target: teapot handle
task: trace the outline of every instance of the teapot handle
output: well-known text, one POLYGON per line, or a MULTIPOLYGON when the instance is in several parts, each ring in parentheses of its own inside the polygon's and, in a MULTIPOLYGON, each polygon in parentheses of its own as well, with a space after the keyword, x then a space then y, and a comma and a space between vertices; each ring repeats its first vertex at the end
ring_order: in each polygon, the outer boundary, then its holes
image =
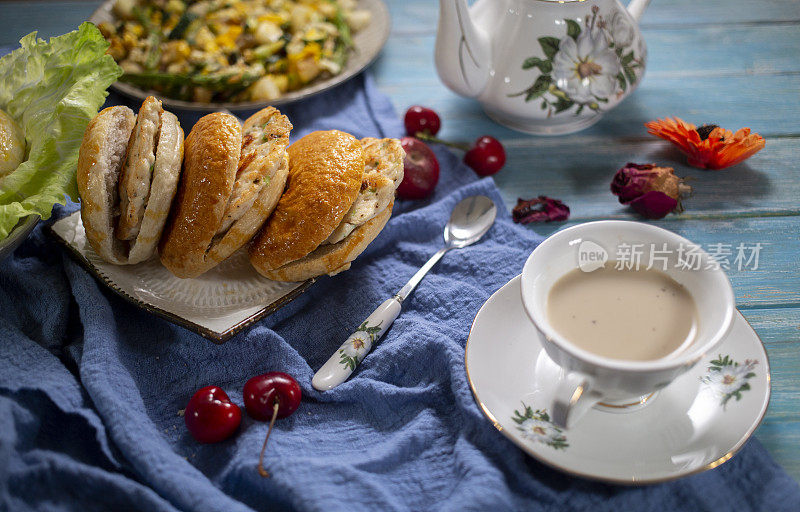
POLYGON ((638 22, 645 10, 648 6, 651 0, 631 0, 628 5, 627 9, 632 18, 638 22))

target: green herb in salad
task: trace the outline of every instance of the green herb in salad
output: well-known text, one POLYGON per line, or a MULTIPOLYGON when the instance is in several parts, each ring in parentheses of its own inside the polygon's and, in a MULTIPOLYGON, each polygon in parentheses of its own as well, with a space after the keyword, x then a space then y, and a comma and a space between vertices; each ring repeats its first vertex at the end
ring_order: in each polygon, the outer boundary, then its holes
POLYGON ((165 96, 203 103, 217 102, 269 101, 319 80, 342 73, 353 50, 352 34, 370 25, 372 16, 369 10, 359 8, 356 0, 118 0, 114 6, 115 20, 98 25, 111 46, 109 51, 126 73, 124 80, 165 96), (258 76, 243 89, 240 81, 230 82, 236 85, 228 89, 218 78, 228 76, 258 76), (198 84, 198 80, 178 77, 212 76, 213 88, 198 84))

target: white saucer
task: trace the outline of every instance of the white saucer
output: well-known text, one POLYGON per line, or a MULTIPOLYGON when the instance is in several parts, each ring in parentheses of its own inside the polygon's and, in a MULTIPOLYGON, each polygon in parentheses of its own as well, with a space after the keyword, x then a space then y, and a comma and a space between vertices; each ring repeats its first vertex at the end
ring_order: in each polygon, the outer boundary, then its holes
POLYGON ((591 409, 574 428, 562 431, 549 422, 548 411, 553 390, 563 372, 546 355, 539 342, 535 329, 524 312, 520 295, 519 275, 497 291, 483 306, 475 318, 466 347, 465 358, 468 379, 478 404, 498 430, 529 454, 546 464, 570 474, 603 481, 633 485, 666 481, 713 468, 729 460, 744 444, 758 426, 766 411, 770 394, 769 362, 761 341, 739 312, 730 333, 716 351, 655 396, 639 411, 618 413, 591 409))

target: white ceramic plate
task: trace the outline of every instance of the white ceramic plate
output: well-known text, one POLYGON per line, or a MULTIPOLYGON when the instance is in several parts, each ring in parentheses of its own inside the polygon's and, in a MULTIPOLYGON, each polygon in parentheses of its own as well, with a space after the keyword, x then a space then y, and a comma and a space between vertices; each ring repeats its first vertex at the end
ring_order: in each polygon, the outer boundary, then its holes
POLYGON ((155 258, 139 264, 118 266, 105 262, 96 254, 87 241, 79 211, 52 224, 51 232, 67 247, 78 262, 99 280, 131 303, 219 343, 224 342, 246 327, 275 311, 295 298, 313 283, 314 279, 301 283, 282 283, 269 280, 259 275, 252 267, 243 251, 239 251, 215 268, 195 279, 180 279, 174 276, 155 258))
POLYGON ((524 312, 520 294, 520 277, 516 277, 500 289, 484 304, 474 321, 467 344, 465 358, 468 378, 477 402, 495 427, 527 453, 549 465, 570 474, 603 481, 634 485, 666 481, 713 468, 729 460, 743 445, 758 426, 766 411, 770 394, 769 362, 761 341, 739 312, 730 334, 716 350, 654 397, 646 407, 635 412, 615 413, 592 409, 571 429, 561 431, 549 422, 548 411, 555 386, 564 373, 547 356, 539 343, 535 329, 524 312))
MULTIPOLYGON (((295 102, 313 95, 327 90, 346 81, 359 73, 371 64, 377 57, 388 39, 391 27, 391 21, 388 9, 382 0, 358 0, 358 8, 370 11, 372 19, 369 25, 353 35, 354 49, 341 73, 326 79, 315 81, 303 88, 286 94, 276 100, 266 101, 205 103, 184 101, 165 97, 151 91, 147 91, 126 83, 117 82, 110 87, 126 96, 142 101, 151 94, 157 96, 167 108, 185 110, 215 112, 224 109, 232 111, 253 110, 295 102)), ((112 9, 117 0, 107 0, 90 16, 89 21, 95 24, 116 20, 112 9)))

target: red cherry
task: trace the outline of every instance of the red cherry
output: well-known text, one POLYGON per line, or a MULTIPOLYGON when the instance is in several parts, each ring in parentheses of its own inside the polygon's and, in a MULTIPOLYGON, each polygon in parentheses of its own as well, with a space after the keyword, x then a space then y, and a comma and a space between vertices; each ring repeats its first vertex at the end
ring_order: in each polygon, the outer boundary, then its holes
POLYGON ((417 105, 409 108, 406 113, 404 119, 405 128, 409 136, 416 136, 418 132, 426 133, 432 136, 436 135, 440 129, 441 125, 441 120, 437 113, 431 109, 417 105))
POLYGON ((186 427, 194 438, 201 443, 215 443, 229 438, 239 427, 241 420, 241 411, 239 407, 231 402, 224 390, 215 386, 207 386, 197 391, 192 397, 186 407, 184 417, 186 427))
POLYGON ((506 159, 506 155, 503 145, 495 138, 488 136, 482 136, 477 139, 473 145, 467 152, 464 157, 464 162, 480 176, 487 176, 495 174, 504 166, 506 159))
POLYGON ((430 195, 438 182, 440 171, 439 163, 434 153, 424 142, 412 137, 402 137, 401 144, 406 153, 404 161, 404 177, 397 190, 397 195, 403 199, 421 199, 430 195))
POLYGON ((253 377, 246 382, 243 391, 246 410, 250 416, 259 421, 271 421, 262 447, 257 468, 261 477, 268 477, 269 473, 263 468, 263 460, 268 440, 276 418, 284 418, 290 415, 299 407, 302 394, 300 387, 294 378, 284 372, 271 372, 253 377))
POLYGON ((253 418, 260 421, 268 421, 272 417, 274 405, 278 405, 277 418, 284 418, 290 415, 299 407, 302 394, 300 387, 294 378, 284 372, 271 372, 253 377, 246 382, 243 391, 245 407, 248 414, 253 418))

